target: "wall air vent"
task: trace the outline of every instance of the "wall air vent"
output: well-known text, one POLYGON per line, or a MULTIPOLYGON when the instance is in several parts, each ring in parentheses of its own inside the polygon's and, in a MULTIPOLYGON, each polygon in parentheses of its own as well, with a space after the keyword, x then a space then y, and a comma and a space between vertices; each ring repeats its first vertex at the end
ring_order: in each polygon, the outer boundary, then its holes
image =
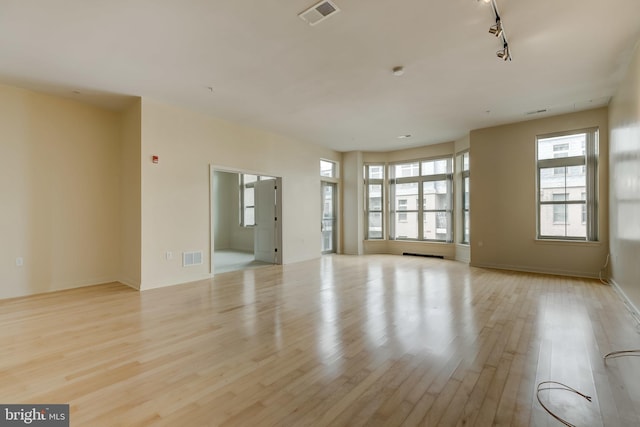
POLYGON ((201 251, 194 251, 192 252, 183 252, 183 267, 187 267, 192 266, 199 265, 203 264, 203 252, 201 251))
POLYGON ((332 1, 328 0, 323 0, 298 15, 302 19, 306 22, 313 26, 317 24, 332 15, 340 11, 340 10, 332 1))
POLYGON ((541 114, 547 112, 547 109, 541 109, 537 110, 531 111, 524 113, 527 115, 532 115, 541 114))

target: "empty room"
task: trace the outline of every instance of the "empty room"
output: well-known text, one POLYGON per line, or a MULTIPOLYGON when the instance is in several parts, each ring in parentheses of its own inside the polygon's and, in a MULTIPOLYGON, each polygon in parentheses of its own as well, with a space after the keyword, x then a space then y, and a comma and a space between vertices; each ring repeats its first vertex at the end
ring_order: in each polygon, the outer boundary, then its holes
POLYGON ((640 23, 639 0, 516 2, 512 0, 357 1, 351 0, 117 1, 0 1, 0 425, 149 426, 640 426, 640 23))

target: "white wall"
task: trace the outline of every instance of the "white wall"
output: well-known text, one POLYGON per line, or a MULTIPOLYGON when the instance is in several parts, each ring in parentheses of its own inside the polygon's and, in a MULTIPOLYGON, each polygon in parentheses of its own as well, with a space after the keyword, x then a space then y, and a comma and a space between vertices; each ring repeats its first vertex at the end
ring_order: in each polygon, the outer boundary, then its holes
POLYGON ((601 201, 606 201, 608 197, 608 129, 607 108, 587 111, 472 131, 470 135, 470 170, 471 234, 472 238, 471 265, 529 271, 592 277, 596 277, 605 262, 608 249, 608 211, 606 202, 600 203, 599 216, 599 242, 536 241, 536 175, 535 144, 537 135, 595 127, 600 129, 599 185, 601 201))
POLYGON ((640 308, 640 146, 640 43, 636 48, 632 62, 626 76, 610 104, 609 117, 611 131, 610 142, 610 168, 611 172, 610 189, 610 234, 611 270, 612 278, 636 308, 640 308))
POLYGON ((117 280, 120 275, 120 217, 120 156, 122 132, 120 114, 54 96, 50 96, 12 87, 0 85, 0 195, 2 202, 0 213, 0 298, 14 297, 106 282, 117 280), (16 257, 23 257, 24 266, 16 266, 16 257))
POLYGON ((197 280, 210 276, 210 183, 210 165, 236 170, 250 171, 257 174, 282 177, 283 211, 282 219, 283 233, 283 260, 285 264, 320 257, 320 187, 319 164, 320 158, 341 161, 341 155, 331 150, 270 133, 242 126, 143 98, 142 107, 142 288, 146 289, 197 280), (166 250, 177 254, 193 250, 203 250, 205 265, 182 268, 179 255, 168 261, 164 256, 166 250), (151 155, 158 155, 161 161, 156 166, 150 162, 151 155))

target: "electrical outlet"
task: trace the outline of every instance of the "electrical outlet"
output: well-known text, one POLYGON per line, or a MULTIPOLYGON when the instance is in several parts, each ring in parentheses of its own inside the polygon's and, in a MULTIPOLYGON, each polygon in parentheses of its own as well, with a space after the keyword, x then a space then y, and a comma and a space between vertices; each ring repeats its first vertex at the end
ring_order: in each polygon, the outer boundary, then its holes
POLYGON ((171 251, 167 251, 165 254, 166 261, 167 260, 171 260, 173 257, 173 255, 171 251))
POLYGON ((20 266, 19 267, 24 265, 24 261, 22 257, 17 257, 15 263, 16 261, 16 266, 20 266))

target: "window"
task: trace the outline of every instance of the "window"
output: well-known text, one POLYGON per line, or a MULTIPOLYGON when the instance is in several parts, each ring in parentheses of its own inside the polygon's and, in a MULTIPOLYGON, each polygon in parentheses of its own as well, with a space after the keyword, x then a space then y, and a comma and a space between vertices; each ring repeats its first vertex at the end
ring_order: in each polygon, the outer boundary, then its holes
POLYGON ((320 160, 320 175, 323 177, 336 178, 337 176, 336 167, 336 163, 331 161, 324 160, 320 160))
POLYGON ((439 159, 427 160, 392 165, 390 185, 391 208, 391 239, 405 239, 410 240, 450 242, 452 234, 452 215, 451 204, 452 186, 452 158, 443 158, 439 159))
POLYGON ((590 129, 575 132, 537 137, 537 176, 538 192, 537 197, 538 215, 538 239, 557 239, 597 241, 597 167, 598 129, 590 129))
POLYGON ((462 173, 461 171, 462 179, 462 222, 463 230, 461 242, 467 245, 470 241, 470 212, 469 205, 470 183, 469 158, 469 153, 467 152, 462 154, 462 173))
POLYGON ((255 226, 255 183, 259 181, 274 179, 274 177, 253 175, 249 174, 239 174, 240 216, 239 222, 242 227, 250 227, 255 226))
POLYGON ((407 200, 405 199, 399 199, 398 202, 398 212, 399 210, 398 217, 398 221, 401 222, 407 222, 407 213, 405 212, 407 209, 407 200))
POLYGON ((367 213, 366 218, 366 239, 383 239, 383 196, 384 174, 385 165, 365 165, 364 175, 365 179, 366 206, 365 207, 367 213))
MULTIPOLYGON (((553 204, 553 220, 554 224, 566 224, 566 204, 553 204)), ((559 194, 553 194, 553 202, 566 201, 569 194, 566 193, 559 194)))
POLYGON ((255 184, 258 180, 258 176, 246 174, 239 174, 240 196, 240 203, 241 207, 240 212, 240 225, 244 227, 250 227, 255 225, 255 184))

